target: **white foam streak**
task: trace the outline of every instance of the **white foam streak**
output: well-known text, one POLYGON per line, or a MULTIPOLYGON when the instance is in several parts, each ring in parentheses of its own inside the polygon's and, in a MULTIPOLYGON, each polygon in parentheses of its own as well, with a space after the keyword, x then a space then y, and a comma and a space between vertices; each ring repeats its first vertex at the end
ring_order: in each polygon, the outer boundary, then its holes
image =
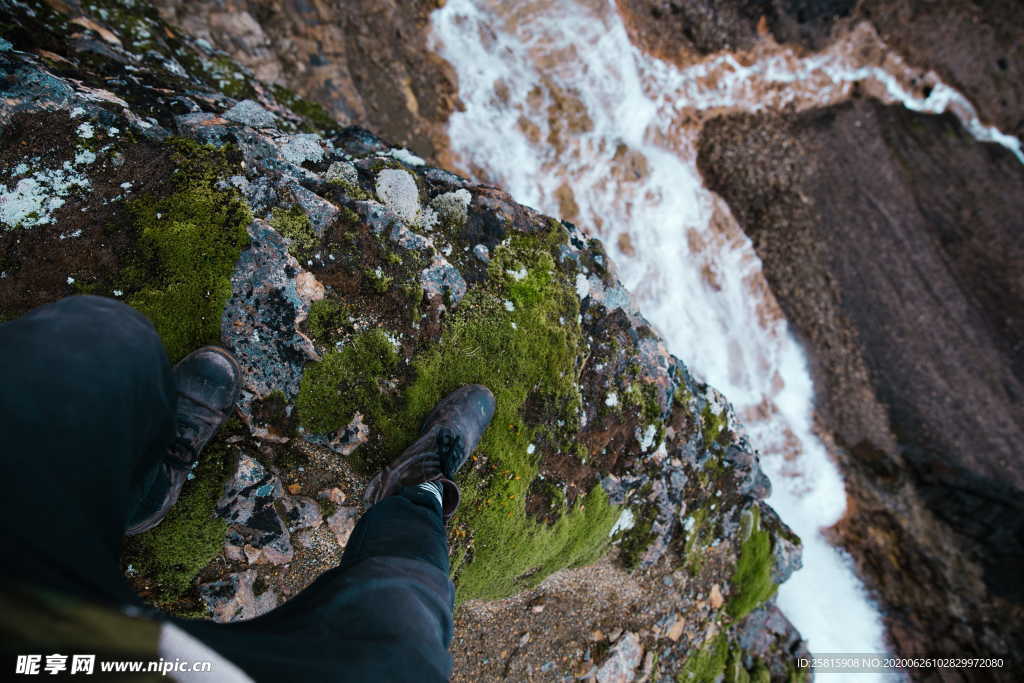
POLYGON ((507 4, 496 0, 451 0, 433 15, 435 49, 457 69, 465 110, 452 114, 449 127, 453 153, 464 167, 507 189, 518 200, 549 214, 567 217, 600 234, 645 316, 659 328, 672 351, 733 401, 774 485, 771 503, 804 540, 804 567, 780 589, 778 603, 817 652, 884 652, 881 619, 847 561, 819 532, 842 517, 846 500, 842 479, 813 430, 813 388, 803 351, 795 341, 765 281, 757 255, 723 202, 703 187, 696 165, 694 142, 702 118, 723 110, 799 109, 842 101, 857 81, 874 96, 924 111, 953 111, 978 138, 997 140, 1020 153, 1020 143, 981 125, 971 104, 930 75, 922 76, 882 49, 876 64, 857 64, 853 45, 878 40, 869 26, 858 27, 848 40, 827 52, 802 58, 771 44, 747 66, 729 53, 680 69, 644 55, 632 45, 612 0, 538 0, 507 4), (909 87, 916 75, 917 83, 932 83, 928 96, 909 87))

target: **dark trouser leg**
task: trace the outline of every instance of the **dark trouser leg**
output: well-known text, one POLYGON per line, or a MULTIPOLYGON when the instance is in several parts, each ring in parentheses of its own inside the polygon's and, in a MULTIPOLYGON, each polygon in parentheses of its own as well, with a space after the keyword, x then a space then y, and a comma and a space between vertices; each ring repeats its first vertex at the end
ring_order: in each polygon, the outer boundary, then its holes
POLYGON ((156 484, 157 465, 174 434, 175 390, 171 370, 158 335, 145 317, 122 303, 110 299, 80 296, 43 306, 17 320, 0 325, 0 478, 5 488, 0 500, 0 536, 6 549, 0 573, 95 599, 121 601, 138 600, 120 578, 118 563, 120 542, 127 522, 147 490, 156 484))
POLYGON ((182 626, 261 681, 322 675, 329 680, 446 680, 452 664, 448 650, 452 635, 453 588, 448 578, 447 539, 438 500, 430 493, 411 486, 375 505, 360 519, 348 543, 341 565, 318 578, 314 583, 283 606, 262 617, 247 622, 223 625, 183 620, 182 626))

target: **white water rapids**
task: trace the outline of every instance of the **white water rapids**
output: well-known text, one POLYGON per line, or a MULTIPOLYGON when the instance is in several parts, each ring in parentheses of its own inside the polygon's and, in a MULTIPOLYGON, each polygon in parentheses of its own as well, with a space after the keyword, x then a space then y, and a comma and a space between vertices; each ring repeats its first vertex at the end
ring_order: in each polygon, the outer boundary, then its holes
POLYGON ((518 202, 573 221, 601 237, 643 314, 660 329, 671 351, 733 402, 773 484, 771 504, 804 541, 804 567, 779 589, 778 604, 816 652, 885 652, 880 616, 847 561, 819 532, 841 518, 847 503, 842 478, 813 429, 814 392, 807 363, 765 281, 759 259, 723 202, 704 188, 696 167, 695 141, 703 119, 719 112, 814 108, 843 100, 856 80, 871 95, 921 111, 953 111, 976 137, 1003 143, 1023 159, 1019 142, 981 124, 971 104, 932 75, 916 72, 884 48, 870 26, 862 25, 824 53, 801 57, 768 41, 740 59, 730 54, 712 56, 683 69, 647 56, 631 43, 613 0, 540 0, 506 3, 495 0, 451 0, 433 15, 434 49, 456 68, 464 111, 454 113, 448 124, 454 162, 466 172, 508 190, 518 202), (875 54, 873 63, 863 63, 865 52, 875 54), (869 43, 875 50, 853 49, 869 43))

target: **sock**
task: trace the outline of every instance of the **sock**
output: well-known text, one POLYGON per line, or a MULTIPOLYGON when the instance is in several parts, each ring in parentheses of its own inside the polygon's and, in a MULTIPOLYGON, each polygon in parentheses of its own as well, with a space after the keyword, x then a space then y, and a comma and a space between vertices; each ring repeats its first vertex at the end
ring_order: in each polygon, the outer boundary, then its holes
POLYGON ((439 503, 443 505, 442 500, 442 487, 440 482, 434 481, 429 482, 425 482, 417 485, 416 488, 418 488, 434 495, 437 499, 439 503))

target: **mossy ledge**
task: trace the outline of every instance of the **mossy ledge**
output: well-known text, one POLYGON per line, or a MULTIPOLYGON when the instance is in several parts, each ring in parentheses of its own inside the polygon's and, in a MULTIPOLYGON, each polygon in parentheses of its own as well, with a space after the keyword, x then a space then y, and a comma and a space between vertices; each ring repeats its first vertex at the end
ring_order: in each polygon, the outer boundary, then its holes
MULTIPOLYGON (((486 383, 498 396, 497 418, 460 476, 464 504, 449 527, 452 574, 461 604, 520 593, 559 570, 605 558, 678 614, 645 615, 630 629, 666 677, 676 674, 722 633, 728 641, 691 668, 760 680, 759 657, 777 680, 794 660, 800 639, 791 628, 766 653, 743 630, 775 619, 767 579, 789 575, 800 550, 756 499, 767 494, 756 459, 726 398, 693 378, 631 302, 600 243, 575 227, 518 205, 507 193, 429 166, 362 129, 336 127, 314 106, 258 81, 224 54, 167 26, 143 3, 109 0, 83 3, 81 12, 121 40, 120 52, 99 32, 60 14, 61 3, 6 3, 0 65, 10 77, 0 83, 0 192, 19 201, 19 216, 0 231, 0 317, 8 318, 77 291, 119 297, 151 316, 173 360, 204 344, 221 342, 232 350, 244 368, 245 391, 237 406, 241 420, 209 447, 177 510, 157 530, 129 542, 126 568, 145 599, 176 614, 232 619, 263 613, 338 561, 304 545, 314 533, 339 555, 368 476, 403 450, 435 402, 464 382, 486 383), (266 539, 236 516, 227 533, 212 509, 226 477, 234 477, 236 457, 258 479, 266 539), (102 52, 81 53, 78 34, 110 46, 102 52), (197 586, 242 587, 220 592, 219 610, 197 586), (662 625, 685 623, 678 640, 667 640, 662 625), (741 521, 753 504, 766 522, 741 521)), ((580 624, 582 638, 597 624, 580 624)))
MULTIPOLYGON (((395 456, 413 439, 423 417, 441 397, 465 383, 482 383, 496 393, 497 411, 491 428, 487 431, 465 475, 460 525, 468 530, 464 547, 456 547, 453 565, 460 599, 503 597, 536 584, 557 569, 595 561, 608 542, 608 533, 618 514, 597 485, 551 527, 529 519, 523 507, 526 490, 537 474, 536 443, 558 438, 556 424, 577 425, 581 399, 577 385, 581 356, 579 323, 577 299, 566 275, 558 269, 552 253, 560 242, 560 230, 538 235, 515 235, 494 251, 485 282, 475 288, 449 317, 437 344, 425 348, 412 362, 411 378, 401 392, 380 390, 398 370, 395 348, 379 329, 360 334, 341 350, 308 367, 296 402, 303 427, 312 432, 329 432, 345 426, 358 408, 384 436, 381 460, 395 456), (524 408, 535 400, 558 409, 540 420, 524 418, 524 408)), ((312 324, 321 331, 325 320, 337 317, 338 304, 320 304, 312 324)))
POLYGON ((245 228, 252 219, 251 212, 235 190, 217 188, 218 182, 228 174, 226 152, 185 139, 173 139, 168 142, 175 168, 170 177, 171 192, 165 196, 149 196, 133 200, 128 205, 133 221, 131 227, 136 237, 137 253, 114 279, 120 289, 128 292, 126 302, 143 313, 153 322, 173 363, 200 345, 219 343, 222 312, 231 292, 230 277, 241 250, 250 242, 245 228))

